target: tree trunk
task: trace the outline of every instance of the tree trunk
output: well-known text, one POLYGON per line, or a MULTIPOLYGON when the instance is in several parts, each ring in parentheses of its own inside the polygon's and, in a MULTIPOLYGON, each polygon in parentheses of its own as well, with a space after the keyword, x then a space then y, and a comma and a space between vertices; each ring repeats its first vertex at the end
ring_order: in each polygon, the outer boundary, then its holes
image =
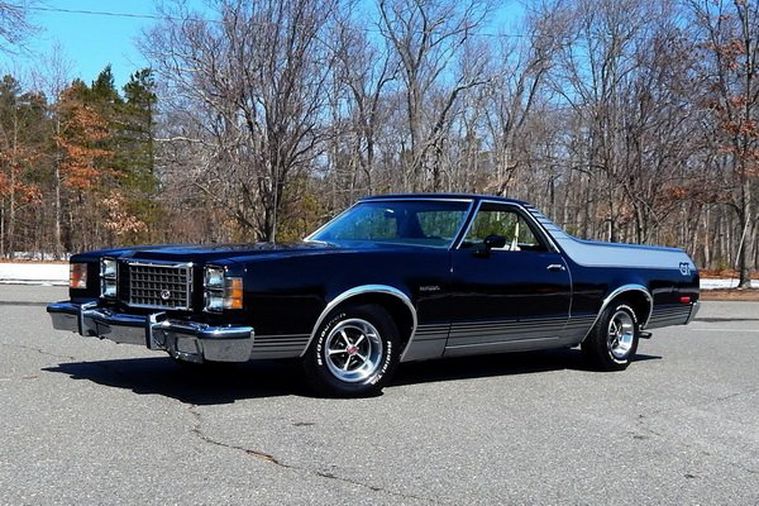
POLYGON ((751 288, 751 282, 749 264, 749 250, 747 242, 747 235, 750 231, 751 219, 750 194, 749 181, 745 174, 742 192, 742 205, 738 215, 738 221, 741 227, 741 231, 739 239, 737 258, 739 277, 739 281, 738 288, 745 289, 751 288))
MULTIPOLYGON (((55 164, 54 175, 54 190, 55 194, 54 211, 55 218, 54 229, 54 253, 56 259, 61 259, 63 253, 61 231, 61 175, 60 170, 61 160, 60 153, 56 152, 54 163, 55 164)), ((56 136, 60 135, 60 120, 56 119, 56 136)))

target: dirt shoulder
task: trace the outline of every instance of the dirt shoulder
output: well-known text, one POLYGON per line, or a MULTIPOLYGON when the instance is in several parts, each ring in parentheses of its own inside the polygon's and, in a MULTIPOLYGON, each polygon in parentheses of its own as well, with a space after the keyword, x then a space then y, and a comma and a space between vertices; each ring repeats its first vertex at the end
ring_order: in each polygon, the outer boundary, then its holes
MULTIPOLYGON (((701 278, 721 278, 738 279, 739 275, 738 271, 733 269, 699 269, 699 274, 701 278)), ((759 277, 759 271, 750 271, 749 274, 751 278, 759 277)))
POLYGON ((734 289, 717 289, 703 290, 701 291, 700 300, 709 301, 746 301, 759 302, 759 288, 742 290, 734 289))

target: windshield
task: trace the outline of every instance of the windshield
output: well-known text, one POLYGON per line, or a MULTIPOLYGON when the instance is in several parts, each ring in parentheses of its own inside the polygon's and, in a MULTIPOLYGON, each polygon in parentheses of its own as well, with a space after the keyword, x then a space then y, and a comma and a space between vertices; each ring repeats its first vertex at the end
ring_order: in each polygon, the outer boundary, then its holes
POLYGON ((361 202, 333 220, 308 239, 329 242, 346 242, 363 241, 395 243, 445 248, 449 247, 465 219, 469 206, 469 202, 463 201, 375 201, 361 202))

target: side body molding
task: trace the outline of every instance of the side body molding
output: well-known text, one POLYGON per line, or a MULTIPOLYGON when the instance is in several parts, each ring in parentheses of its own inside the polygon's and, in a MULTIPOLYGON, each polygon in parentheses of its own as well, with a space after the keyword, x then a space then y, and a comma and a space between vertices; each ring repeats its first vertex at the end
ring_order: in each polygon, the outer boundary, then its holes
POLYGON ((313 328, 308 342, 299 356, 303 357, 317 334, 318 330, 330 312, 342 303, 356 296, 371 294, 381 294, 394 296, 404 303, 408 309, 412 320, 412 329, 407 344, 401 355, 400 360, 402 360, 413 340, 417 327, 417 313, 410 299, 404 292, 397 288, 387 285, 371 284, 369 285, 363 285, 351 288, 341 293, 330 301, 321 313, 313 328))
POLYGON ((625 284, 611 291, 604 299, 597 315, 587 334, 583 337, 583 341, 586 339, 600 318, 603 312, 613 299, 626 292, 641 292, 646 298, 649 304, 649 310, 645 319, 641 322, 640 326, 643 330, 647 326, 652 314, 654 305, 654 301, 652 296, 648 289, 644 286, 639 284, 625 284))

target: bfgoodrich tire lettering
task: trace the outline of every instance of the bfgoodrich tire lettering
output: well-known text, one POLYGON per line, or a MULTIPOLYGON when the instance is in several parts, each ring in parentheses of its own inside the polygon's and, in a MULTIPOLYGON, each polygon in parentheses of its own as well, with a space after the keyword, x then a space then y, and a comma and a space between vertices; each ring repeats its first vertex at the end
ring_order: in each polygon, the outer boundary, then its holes
POLYGON ((582 350, 592 365, 600 369, 609 371, 626 369, 635 355, 638 347, 640 329, 636 314, 630 306, 620 303, 615 303, 608 306, 603 312, 590 334, 582 344, 582 350))
POLYGON ((333 313, 319 329, 304 358, 304 368, 311 385, 319 394, 349 397, 372 395, 379 392, 392 375, 399 361, 398 331, 395 323, 388 313, 382 307, 375 305, 362 305, 342 308, 333 313))

